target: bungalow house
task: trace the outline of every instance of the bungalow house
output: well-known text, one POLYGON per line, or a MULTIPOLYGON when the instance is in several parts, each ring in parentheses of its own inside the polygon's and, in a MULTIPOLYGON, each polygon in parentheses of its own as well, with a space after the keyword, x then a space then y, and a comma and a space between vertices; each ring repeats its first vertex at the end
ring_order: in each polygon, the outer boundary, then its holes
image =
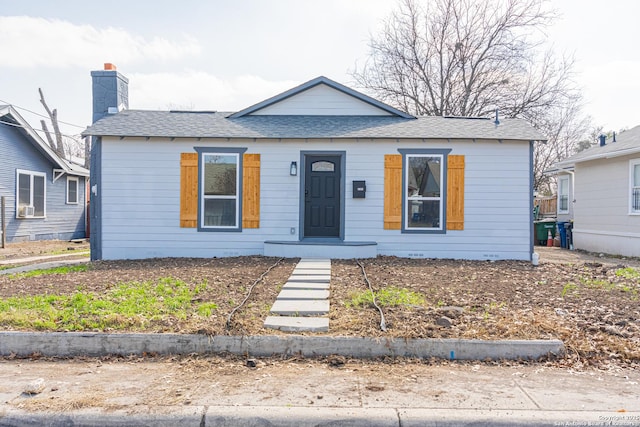
POLYGON ((557 174, 558 184, 558 221, 573 219, 574 223, 572 236, 574 247, 583 250, 631 256, 640 256, 640 125, 610 138, 601 137, 600 144, 583 151, 556 164, 551 172, 557 174))
POLYGON ((384 255, 419 258, 445 258, 487 260, 511 259, 530 260, 532 256, 532 168, 533 144, 545 138, 522 120, 508 119, 413 116, 322 76, 237 112, 197 111, 151 111, 127 110, 127 79, 113 68, 108 70, 92 72, 95 123, 83 133, 93 137, 91 196, 92 256, 97 259, 168 257, 218 257, 248 255, 345 258, 384 255))
POLYGON ((86 211, 86 200, 85 181, 89 176, 89 171, 84 168, 66 161, 56 154, 18 113, 12 105, 0 105, 0 196, 5 197, 6 242, 56 239, 67 240, 85 237, 86 211))

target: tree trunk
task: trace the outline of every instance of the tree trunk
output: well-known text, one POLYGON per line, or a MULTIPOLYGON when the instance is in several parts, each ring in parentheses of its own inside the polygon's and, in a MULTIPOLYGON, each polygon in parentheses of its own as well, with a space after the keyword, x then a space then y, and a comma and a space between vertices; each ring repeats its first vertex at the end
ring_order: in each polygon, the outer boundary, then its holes
POLYGON ((44 107, 51 121, 55 136, 55 144, 52 143, 51 138, 49 133, 46 129, 46 127, 43 127, 47 135, 50 144, 54 150, 58 155, 64 159, 66 159, 63 142, 62 135, 59 127, 57 115, 57 109, 51 110, 48 106, 44 98, 43 92, 41 88, 38 89, 40 96, 40 101, 44 107))

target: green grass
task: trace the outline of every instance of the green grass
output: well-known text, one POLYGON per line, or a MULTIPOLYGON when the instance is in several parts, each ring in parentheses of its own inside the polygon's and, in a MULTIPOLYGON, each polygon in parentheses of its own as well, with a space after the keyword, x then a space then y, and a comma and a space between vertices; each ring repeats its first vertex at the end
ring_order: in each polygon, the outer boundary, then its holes
MULTIPOLYGON (((616 283, 602 279, 594 279, 585 277, 581 277, 578 284, 571 282, 564 285, 561 294, 562 298, 565 298, 568 294, 578 293, 581 287, 608 292, 620 291, 621 292, 631 294, 632 300, 638 300, 639 287, 622 283, 616 283)), ((626 268, 615 271, 617 276, 629 279, 634 279, 636 274, 640 274, 635 270, 631 268, 626 268)))
POLYGON ((622 268, 615 271, 616 276, 621 277, 628 279, 636 279, 640 281, 640 271, 631 267, 626 267, 628 268, 622 268))
POLYGON ((17 273, 9 275, 9 279, 16 279, 36 277, 46 275, 59 275, 66 274, 74 272, 81 272, 86 271, 90 268, 88 264, 80 264, 78 265, 64 266, 46 269, 39 269, 25 272, 21 273, 17 273))
MULTIPOLYGON (((375 292, 376 303, 382 307, 388 306, 413 305, 419 306, 425 304, 425 298, 420 294, 403 288, 389 287, 375 292)), ((357 294, 356 293, 347 304, 348 307, 356 307, 373 306, 373 294, 368 290, 357 294)))
POLYGON ((163 278, 156 281, 119 283, 105 293, 100 295, 80 289, 71 295, 41 295, 0 299, 0 325, 23 329, 80 331, 85 330, 137 330, 146 328, 152 323, 169 317, 183 320, 190 316, 208 317, 218 308, 214 302, 192 303, 193 299, 208 287, 206 283, 199 284, 192 290, 188 284, 180 280, 172 278, 163 278))
POLYGON ((42 256, 55 255, 69 254, 76 255, 81 255, 90 254, 90 250, 88 249, 84 250, 68 249, 59 249, 61 250, 57 250, 44 253, 42 256))
POLYGON ((564 298, 570 293, 578 292, 577 291, 579 286, 574 283, 570 282, 565 284, 562 290, 561 294, 562 298, 564 298))

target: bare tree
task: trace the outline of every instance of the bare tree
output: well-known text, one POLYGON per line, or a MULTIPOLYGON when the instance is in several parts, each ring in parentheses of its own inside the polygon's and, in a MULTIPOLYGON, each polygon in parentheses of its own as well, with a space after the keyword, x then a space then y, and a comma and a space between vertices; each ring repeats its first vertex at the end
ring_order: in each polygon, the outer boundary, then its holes
POLYGON ((398 9, 385 22, 381 33, 371 38, 369 59, 360 69, 356 68, 351 74, 359 86, 369 89, 382 100, 414 114, 423 115, 486 116, 499 109, 503 117, 522 117, 549 136, 550 142, 544 147, 537 148, 537 153, 548 155, 549 159, 537 159, 535 186, 544 184, 543 168, 566 156, 570 149, 566 142, 580 134, 581 95, 572 78, 573 60, 565 57, 557 58, 551 50, 543 50, 543 29, 552 23, 557 15, 546 8, 546 0, 431 0, 423 4, 415 0, 402 0, 398 9))
POLYGON ((64 148, 64 144, 62 134, 59 127, 57 115, 57 109, 51 110, 47 104, 44 97, 43 92, 41 88, 38 89, 40 96, 40 101, 44 107, 50 119, 53 129, 55 137, 55 140, 52 138, 51 133, 48 129, 45 121, 41 120, 42 129, 45 133, 48 142, 52 149, 62 158, 66 158, 64 148))

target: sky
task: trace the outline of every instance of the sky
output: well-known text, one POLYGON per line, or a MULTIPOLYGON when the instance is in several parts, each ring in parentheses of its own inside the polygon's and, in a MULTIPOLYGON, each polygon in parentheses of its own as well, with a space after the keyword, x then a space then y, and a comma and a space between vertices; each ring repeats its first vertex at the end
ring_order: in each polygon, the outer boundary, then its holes
MULTIPOLYGON (((129 80, 129 107, 133 109, 171 109, 237 111, 319 76, 323 75, 355 89, 350 73, 366 61, 369 51, 369 41, 397 5, 395 0, 114 0, 106 2, 79 0, 0 0, 0 104, 11 103, 34 128, 39 129, 40 114, 47 114, 39 101, 38 88, 42 88, 49 107, 57 108, 63 134, 78 135, 91 121, 91 71, 103 69, 103 63, 113 63, 129 80)), ((616 131, 640 125, 640 27, 637 23, 640 7, 638 0, 609 0, 605 2, 586 2, 582 0, 548 0, 561 15, 553 27, 545 30, 546 41, 557 53, 573 56, 575 60, 576 81, 581 88, 585 101, 584 112, 591 116, 593 125, 616 131)))

